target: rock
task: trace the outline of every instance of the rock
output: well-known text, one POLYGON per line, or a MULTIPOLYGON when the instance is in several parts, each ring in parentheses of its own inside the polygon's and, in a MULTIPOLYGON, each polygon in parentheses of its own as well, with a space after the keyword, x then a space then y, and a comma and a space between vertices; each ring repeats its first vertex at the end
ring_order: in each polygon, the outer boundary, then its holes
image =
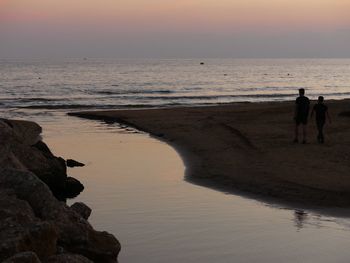
POLYGON ((63 247, 57 246, 57 254, 62 254, 66 253, 65 249, 63 247))
POLYGON ((58 234, 55 227, 52 223, 39 220, 30 206, 26 201, 17 199, 15 196, 8 195, 5 190, 0 196, 0 205, 1 209, 0 214, 0 261, 4 260, 9 257, 20 252, 29 251, 35 252, 38 257, 44 259, 53 254, 56 253, 56 243, 58 238, 58 234))
POLYGON ((36 144, 32 145, 34 147, 40 151, 44 154, 45 154, 46 157, 51 158, 55 158, 55 157, 50 150, 46 144, 42 141, 38 141, 36 144))
POLYGON ((83 246, 73 245, 71 251, 71 252, 83 255, 95 262, 100 263, 98 262, 105 263, 115 263, 120 250, 120 243, 116 240, 114 236, 106 232, 91 231, 88 238, 87 242, 83 246))
MULTIPOLYGON (((120 244, 114 236, 106 232, 101 232, 94 230, 86 220, 64 203, 57 200, 52 194, 47 185, 40 180, 33 174, 29 172, 17 170, 9 170, 3 169, 0 173, 0 189, 11 189, 18 199, 25 200, 33 211, 31 216, 34 215, 42 221, 51 222, 55 227, 58 233, 57 246, 64 248, 64 250, 74 254, 80 254, 95 262, 115 262, 120 251, 120 244)), ((40 259, 42 257, 37 253, 40 259)))
POLYGON ((41 263, 40 259, 37 256, 34 252, 28 251, 26 252, 22 252, 15 255, 10 258, 6 259, 8 260, 3 261, 3 263, 41 263))
POLYGON ((4 120, 0 120, 0 167, 16 168, 21 169, 25 169, 25 167, 21 164, 19 164, 18 160, 13 160, 16 159, 12 152, 11 151, 11 146, 12 144, 13 146, 15 137, 12 129, 4 120))
POLYGON ((64 191, 65 187, 65 183, 67 179, 66 168, 64 159, 60 158, 47 158, 46 154, 34 147, 31 147, 31 149, 23 149, 23 147, 14 147, 12 151, 20 162, 30 171, 37 175, 40 179, 46 183, 54 193, 58 193, 64 191))
POLYGON ((72 168, 73 167, 82 167, 86 165, 82 163, 74 160, 72 159, 68 159, 67 158, 66 163, 67 166, 72 168))
POLYGON ((0 119, 0 261, 19 262, 19 258, 36 262, 51 260, 57 260, 52 262, 102 262, 117 262, 117 257, 121 248, 119 241, 111 234, 94 230, 87 220, 92 210, 80 202, 70 207, 57 199, 62 193, 78 195, 85 187, 77 180, 67 176, 65 160, 54 155, 40 137, 41 127, 35 123, 0 119), (32 254, 23 254, 29 250, 32 254), (79 254, 80 256, 70 254, 79 254))
POLYGON ((86 220, 90 217, 92 210, 85 204, 81 202, 77 202, 72 205, 71 204, 71 209, 78 213, 82 217, 86 220))
POLYGON ((16 120, 10 120, 2 119, 3 123, 4 122, 12 128, 13 133, 16 140, 22 144, 29 146, 33 145, 42 139, 40 135, 42 131, 42 128, 37 124, 33 122, 28 121, 16 120))
POLYGON ((72 177, 67 177, 65 189, 65 196, 69 198, 73 198, 77 196, 84 190, 84 186, 80 183, 80 181, 72 177))
MULTIPOLYGON (((53 216, 53 212, 58 208, 60 203, 52 194, 48 186, 32 173, 31 172, 11 169, 2 169, 0 172, 0 189, 11 189, 18 199, 26 201, 29 205, 33 211, 36 217, 45 219, 53 216)), ((58 213, 61 211, 55 211, 58 213)))
POLYGON ((88 259, 87 258, 80 255, 72 254, 62 254, 60 255, 56 255, 49 258, 45 263, 83 263, 94 263, 88 259))
POLYGON ((40 140, 41 127, 38 125, 32 122, 9 120, 0 119, 0 167, 11 169, 11 168, 30 171, 36 174, 40 179, 46 183, 55 194, 63 191, 65 187, 65 183, 67 178, 65 160, 54 156, 48 148, 45 143, 40 140))
POLYGON ((33 172, 37 176, 50 187, 51 190, 56 197, 61 200, 68 198, 76 197, 84 188, 82 184, 78 181, 67 177, 67 172, 66 161, 62 158, 54 156, 48 147, 40 138, 41 126, 31 122, 8 120, 0 119, 0 149, 0 167, 33 172))

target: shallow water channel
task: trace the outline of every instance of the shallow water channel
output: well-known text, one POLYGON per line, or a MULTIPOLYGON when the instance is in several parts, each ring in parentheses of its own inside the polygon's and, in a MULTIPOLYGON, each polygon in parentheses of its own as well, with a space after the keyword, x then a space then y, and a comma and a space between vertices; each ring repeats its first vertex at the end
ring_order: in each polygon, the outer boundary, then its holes
POLYGON ((333 210, 331 216, 326 213, 307 210, 300 212, 298 207, 273 204, 222 192, 192 184, 184 180, 184 163, 175 150, 165 143, 152 138, 148 135, 117 125, 62 116, 61 120, 50 123, 41 123, 44 128, 44 139, 55 154, 67 158, 72 158, 85 163, 86 167, 69 169, 69 174, 79 179, 87 187, 80 196, 68 202, 83 201, 93 209, 93 213, 89 220, 96 229, 109 231, 119 239, 122 245, 122 250, 118 260, 122 263, 146 262, 153 263, 173 263, 184 262, 188 263, 265 262, 350 262, 350 218, 343 215, 349 213, 349 209, 333 210))

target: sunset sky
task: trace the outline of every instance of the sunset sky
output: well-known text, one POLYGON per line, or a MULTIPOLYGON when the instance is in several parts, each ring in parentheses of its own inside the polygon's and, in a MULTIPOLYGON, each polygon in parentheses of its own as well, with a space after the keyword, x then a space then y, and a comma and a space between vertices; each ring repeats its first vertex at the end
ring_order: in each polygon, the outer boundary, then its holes
POLYGON ((52 56, 77 57, 81 56, 94 57, 133 57, 177 58, 206 57, 350 57, 350 0, 171 0, 62 0, 58 1, 48 0, 0 0, 0 58, 21 57, 48 57, 52 56))

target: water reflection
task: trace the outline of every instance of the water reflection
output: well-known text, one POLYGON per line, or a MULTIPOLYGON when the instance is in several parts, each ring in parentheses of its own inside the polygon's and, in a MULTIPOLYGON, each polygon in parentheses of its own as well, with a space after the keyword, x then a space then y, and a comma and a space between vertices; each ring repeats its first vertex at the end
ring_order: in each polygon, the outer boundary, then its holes
POLYGON ((308 218, 308 214, 305 211, 301 210, 295 210, 294 213, 294 217, 295 227, 296 227, 298 231, 304 227, 304 224, 308 218))
POLYGON ((177 153, 167 145, 142 134, 120 132, 123 127, 110 125, 106 128, 105 124, 73 118, 47 128, 53 133, 46 140, 56 154, 86 162, 86 167, 69 170, 70 174, 80 180, 87 187, 77 200, 87 203, 93 211, 90 221, 96 228, 114 233, 123 244, 119 262, 166 262, 170 263, 183 262, 189 263, 266 262, 295 262, 297 258, 310 262, 348 262, 350 251, 348 247, 350 224, 349 219, 345 218, 322 216, 307 209, 267 202, 258 201, 257 197, 252 199, 233 194, 228 194, 185 181, 183 164, 177 153), (54 129, 60 129, 60 133, 54 133, 54 129))

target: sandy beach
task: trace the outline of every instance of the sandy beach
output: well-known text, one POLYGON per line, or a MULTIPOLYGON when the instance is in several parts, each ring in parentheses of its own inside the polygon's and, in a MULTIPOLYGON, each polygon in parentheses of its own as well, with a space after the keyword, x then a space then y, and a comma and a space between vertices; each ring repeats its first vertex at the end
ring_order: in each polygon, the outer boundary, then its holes
POLYGON ((199 183, 203 182, 219 185, 226 190, 241 190, 267 197, 271 197, 295 202, 329 206, 350 206, 350 179, 348 173, 350 167, 348 146, 350 142, 350 120, 345 116, 338 115, 349 110, 349 100, 327 102, 332 119, 332 124, 327 124, 325 128, 326 134, 326 144, 318 144, 316 138, 316 127, 314 119, 308 122, 308 144, 293 144, 294 128, 293 116, 294 102, 244 103, 239 103, 208 107, 188 107, 134 110, 91 111, 70 113, 70 115, 126 124, 146 132, 167 142, 178 150, 185 160, 187 167, 186 179, 199 183))

